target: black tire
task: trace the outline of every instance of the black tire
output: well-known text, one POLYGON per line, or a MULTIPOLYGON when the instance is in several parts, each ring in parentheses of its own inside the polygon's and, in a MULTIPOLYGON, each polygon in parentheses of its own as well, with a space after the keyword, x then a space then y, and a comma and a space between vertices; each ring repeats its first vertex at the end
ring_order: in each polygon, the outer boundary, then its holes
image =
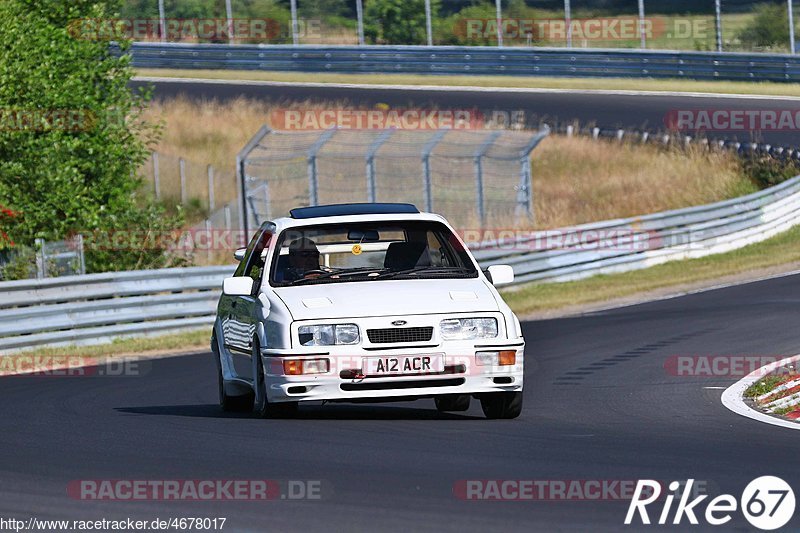
POLYGON ((252 394, 248 395, 234 396, 228 395, 225 391, 221 365, 219 348, 215 334, 212 334, 211 345, 215 360, 217 369, 218 385, 219 405, 222 410, 226 412, 247 412, 253 409, 253 398, 252 394))
POLYGON ((261 418, 289 418, 295 415, 298 409, 298 402, 291 402, 269 403, 266 394, 263 365, 260 359, 260 349, 258 340, 254 338, 253 345, 253 355, 255 383, 254 386, 255 392, 254 405, 253 409, 256 415, 261 418))
POLYGON ((512 419, 516 418, 521 414, 523 403, 523 394, 520 390, 519 392, 504 392, 488 393, 480 395, 480 401, 482 409, 486 417, 490 419, 512 419))
POLYGON ((451 395, 442 395, 434 397, 437 410, 441 412, 461 412, 469 410, 471 400, 471 396, 467 394, 453 394, 451 395))

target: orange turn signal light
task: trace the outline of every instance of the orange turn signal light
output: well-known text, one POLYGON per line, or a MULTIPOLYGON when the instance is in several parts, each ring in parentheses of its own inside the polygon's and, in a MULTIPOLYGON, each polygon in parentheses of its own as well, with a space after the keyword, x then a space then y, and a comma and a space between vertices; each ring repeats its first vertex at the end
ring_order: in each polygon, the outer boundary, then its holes
POLYGON ((510 351, 500 351, 498 358, 498 365, 502 366, 506 366, 515 365, 516 359, 516 352, 512 350, 510 351))
POLYGON ((283 364, 284 368, 284 375, 300 375, 303 373, 303 369, 302 360, 285 360, 283 364))
POLYGON ((318 374, 327 373, 330 367, 330 363, 328 359, 293 359, 291 360, 284 360, 283 364, 284 370, 284 375, 297 375, 318 374))

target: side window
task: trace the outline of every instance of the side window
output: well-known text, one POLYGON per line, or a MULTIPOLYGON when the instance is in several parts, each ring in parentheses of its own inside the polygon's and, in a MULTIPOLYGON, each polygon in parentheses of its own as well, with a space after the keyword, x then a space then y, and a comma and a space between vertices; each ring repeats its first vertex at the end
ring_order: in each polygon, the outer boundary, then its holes
POLYGON ((240 262, 237 268, 234 273, 234 276, 237 277, 245 276, 245 274, 249 260, 255 246, 259 239, 262 234, 262 230, 258 229, 260 230, 256 231, 246 247, 246 251, 244 257, 240 262))
POLYGON ((244 257, 235 271, 234 276, 251 277, 254 281, 254 291, 259 288, 264 269, 264 259, 262 255, 268 247, 273 235, 271 231, 267 229, 259 229, 254 235, 249 243, 244 257))
POLYGON ((243 275, 251 277, 255 282, 255 287, 258 287, 263 274, 265 263, 263 256, 263 252, 267 249, 272 238, 273 234, 267 230, 260 234, 255 244, 248 259, 246 268, 243 275))

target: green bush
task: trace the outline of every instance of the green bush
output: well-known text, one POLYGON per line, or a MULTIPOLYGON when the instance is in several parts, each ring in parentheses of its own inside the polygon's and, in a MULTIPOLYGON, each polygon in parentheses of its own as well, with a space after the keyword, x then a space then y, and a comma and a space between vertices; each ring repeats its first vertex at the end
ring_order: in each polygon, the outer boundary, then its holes
MULTIPOLYGON (((425 0, 369 0, 365 6, 364 25, 365 40, 372 43, 406 45, 423 44, 427 42, 425 7, 425 0)), ((432 19, 437 19, 440 7, 440 0, 430 0, 432 19)))
POLYGON ((744 47, 751 49, 766 49, 777 48, 788 49, 789 37, 789 24, 787 7, 785 3, 778 4, 763 4, 758 6, 755 11, 756 15, 746 26, 737 33, 737 37, 744 47))
MULTIPOLYGON (((0 5, 0 119, 0 204, 19 214, 2 227, 10 239, 21 245, 31 245, 37 237, 56 242, 68 235, 157 226, 164 230, 172 229, 181 217, 164 217, 163 209, 135 196, 141 184, 135 173, 145 161, 151 145, 158 139, 158 129, 140 119, 149 95, 131 92, 128 85, 133 75, 129 56, 116 57, 109 49, 107 42, 77 38, 71 31, 76 20, 114 18, 113 3, 94 0, 4 0, 0 5)), ((166 259, 162 255, 116 254, 86 255, 90 270, 97 271, 162 265, 166 259)))
POLYGON ((793 159, 784 159, 774 158, 767 155, 743 158, 742 165, 745 175, 757 185, 761 189, 776 185, 800 174, 800 162, 793 159))

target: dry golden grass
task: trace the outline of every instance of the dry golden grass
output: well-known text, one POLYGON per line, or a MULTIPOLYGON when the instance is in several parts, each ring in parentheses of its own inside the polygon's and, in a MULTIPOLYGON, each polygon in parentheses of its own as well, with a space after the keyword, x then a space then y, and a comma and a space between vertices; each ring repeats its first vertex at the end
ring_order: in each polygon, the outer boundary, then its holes
POLYGON ((544 141, 533 154, 533 176, 537 222, 544 227, 557 227, 594 221, 633 216, 712 202, 752 192, 756 187, 742 177, 738 160, 728 153, 712 152, 699 148, 687 150, 677 149, 666 150, 661 147, 557 136, 552 136, 544 141))
MULTIPOLYGON (((684 150, 590 139, 581 137, 569 138, 553 135, 545 140, 533 153, 532 163, 537 227, 550 228, 613 218, 632 216, 721 200, 754 191, 754 186, 741 175, 738 159, 729 154, 709 152, 703 149, 684 150)), ((183 98, 154 104, 147 112, 148 119, 164 122, 164 135, 157 149, 161 155, 161 183, 165 196, 177 196, 177 155, 189 161, 213 165, 217 170, 216 200, 218 206, 235 199, 234 163, 236 154, 262 125, 269 123, 271 107, 264 103, 241 99, 226 103, 212 101, 196 103, 183 98)), ((190 197, 199 199, 204 205, 207 197, 207 176, 203 165, 188 165, 187 182, 190 197)), ((280 106, 306 109, 341 106, 334 102, 323 105, 296 102, 280 106)), ((363 176, 352 177, 361 187, 363 176)), ((353 201, 344 196, 336 201, 353 201)))

